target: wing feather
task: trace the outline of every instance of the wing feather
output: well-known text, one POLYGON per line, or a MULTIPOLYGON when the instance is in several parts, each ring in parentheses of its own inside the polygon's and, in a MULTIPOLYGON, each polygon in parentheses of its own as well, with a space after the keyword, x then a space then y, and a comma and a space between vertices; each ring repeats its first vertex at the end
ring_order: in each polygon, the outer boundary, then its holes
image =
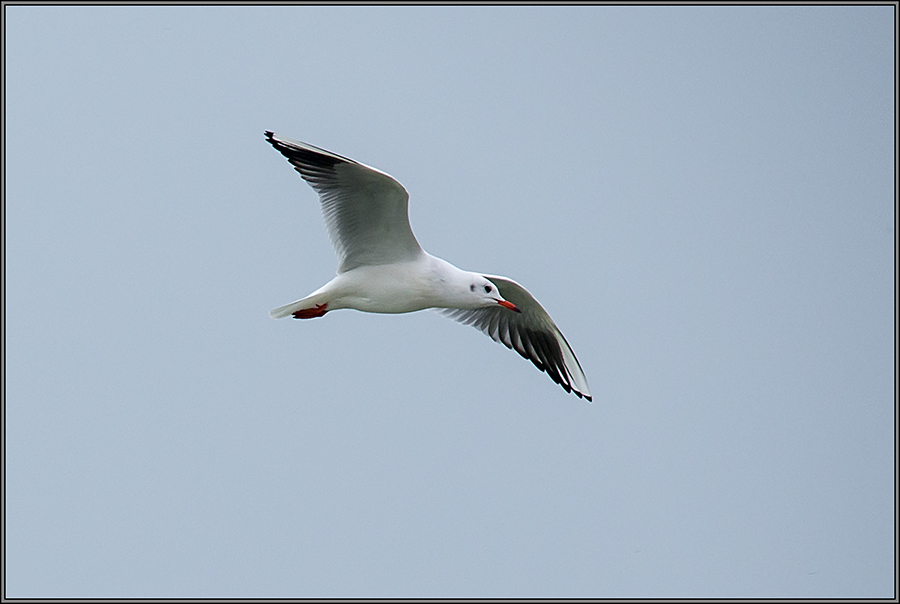
POLYGON ((294 167, 301 177, 315 189, 319 195, 326 226, 339 260, 338 273, 344 272, 363 265, 387 264, 414 260, 423 252, 412 232, 408 218, 408 194, 401 184, 385 173, 355 161, 305 143, 282 137, 266 130, 265 137, 294 167))
POLYGON ((536 368, 547 373, 550 378, 565 390, 591 401, 592 397, 585 375, 572 349, 550 316, 530 293, 517 283, 504 277, 485 275, 487 279, 496 285, 501 295, 522 311, 518 314, 500 306, 475 309, 438 309, 442 314, 463 324, 476 327, 497 342, 516 352, 533 363, 536 368))

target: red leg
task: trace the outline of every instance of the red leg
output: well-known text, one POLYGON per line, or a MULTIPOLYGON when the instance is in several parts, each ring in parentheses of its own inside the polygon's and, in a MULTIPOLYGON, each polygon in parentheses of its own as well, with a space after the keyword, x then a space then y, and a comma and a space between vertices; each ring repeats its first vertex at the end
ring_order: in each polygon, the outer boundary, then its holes
POLYGON ((317 305, 313 308, 303 309, 298 310, 292 313, 292 316, 296 319, 308 319, 320 317, 325 315, 327 311, 327 303, 317 305))

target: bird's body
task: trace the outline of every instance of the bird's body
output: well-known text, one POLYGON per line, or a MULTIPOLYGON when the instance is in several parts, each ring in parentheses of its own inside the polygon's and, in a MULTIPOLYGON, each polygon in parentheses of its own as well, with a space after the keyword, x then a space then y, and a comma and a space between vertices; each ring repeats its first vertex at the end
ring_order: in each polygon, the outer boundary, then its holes
POLYGON ((522 286, 506 278, 465 271, 424 251, 418 244, 409 225, 407 212, 408 194, 399 182, 381 171, 308 144, 277 136, 267 131, 266 138, 319 194, 327 226, 339 260, 338 273, 335 278, 305 298, 270 311, 272 317, 317 318, 333 310, 352 309, 375 313, 404 313, 433 308, 460 322, 474 326, 531 361, 567 391, 591 400, 586 378, 570 346, 545 310, 522 286))
POLYGON ((424 252, 417 259, 399 263, 359 266, 342 273, 304 299, 274 310, 270 313, 275 319, 291 315, 297 310, 327 303, 327 311, 342 309, 353 309, 365 312, 394 314, 412 312, 432 308, 447 308, 478 307, 466 296, 457 296, 461 283, 467 292, 467 283, 478 275, 460 269, 441 259, 424 252))

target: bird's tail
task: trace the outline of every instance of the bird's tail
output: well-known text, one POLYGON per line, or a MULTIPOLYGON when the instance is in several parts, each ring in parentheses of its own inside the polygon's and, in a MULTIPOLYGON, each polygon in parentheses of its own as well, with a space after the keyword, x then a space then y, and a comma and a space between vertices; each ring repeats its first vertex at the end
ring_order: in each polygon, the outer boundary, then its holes
POLYGON ((308 299, 303 299, 268 311, 271 318, 276 319, 291 316, 295 312, 302 309, 308 305, 308 299))
POLYGON ((298 319, 304 319, 320 317, 330 310, 328 301, 330 297, 324 287, 302 299, 269 311, 270 316, 275 319, 291 316, 298 319))
POLYGON ((269 316, 275 319, 279 319, 291 316, 294 312, 303 308, 303 300, 297 300, 296 302, 292 302, 283 306, 280 306, 269 311, 269 316))
POLYGON ((269 315, 274 319, 292 316, 299 319, 312 318, 323 316, 327 311, 332 309, 327 308, 334 297, 330 287, 330 282, 304 298, 283 306, 270 310, 269 315))

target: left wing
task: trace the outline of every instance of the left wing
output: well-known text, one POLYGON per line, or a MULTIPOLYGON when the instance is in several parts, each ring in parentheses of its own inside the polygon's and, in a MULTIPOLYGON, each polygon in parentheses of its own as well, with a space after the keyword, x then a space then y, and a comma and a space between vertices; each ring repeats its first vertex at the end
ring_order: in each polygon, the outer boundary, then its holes
POLYGON ((518 283, 503 277, 484 275, 487 279, 496 285, 502 297, 516 306, 522 313, 515 313, 501 306, 475 309, 437 309, 443 314, 461 323, 476 327, 496 341, 517 352, 523 357, 529 360, 540 370, 545 372, 567 391, 592 402, 589 386, 581 366, 567 341, 550 316, 530 293, 518 283))

